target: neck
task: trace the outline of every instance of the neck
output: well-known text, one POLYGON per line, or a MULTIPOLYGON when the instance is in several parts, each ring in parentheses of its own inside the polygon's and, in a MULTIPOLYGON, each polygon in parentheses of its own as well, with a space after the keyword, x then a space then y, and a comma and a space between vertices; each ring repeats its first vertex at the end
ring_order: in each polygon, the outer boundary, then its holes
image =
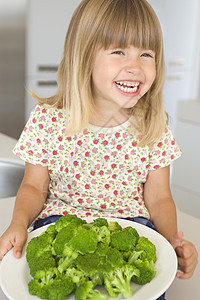
POLYGON ((121 109, 113 110, 105 109, 103 110, 98 109, 94 110, 96 111, 95 115, 90 118, 90 124, 101 127, 114 127, 124 123, 125 122, 130 118, 130 114, 128 109, 121 109))

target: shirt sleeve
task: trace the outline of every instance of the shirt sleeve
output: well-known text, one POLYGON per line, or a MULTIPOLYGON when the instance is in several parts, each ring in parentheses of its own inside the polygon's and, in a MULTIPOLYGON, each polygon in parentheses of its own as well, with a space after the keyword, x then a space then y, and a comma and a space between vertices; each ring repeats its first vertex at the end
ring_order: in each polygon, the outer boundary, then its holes
POLYGON ((173 161, 181 156, 182 152, 175 139, 170 128, 167 126, 164 133, 163 134, 160 139, 154 146, 150 151, 149 160, 149 170, 153 170, 168 166, 173 161))
POLYGON ((37 105, 32 112, 26 125, 16 145, 13 150, 13 153, 19 157, 23 160, 32 164, 37 165, 48 166, 48 149, 49 145, 47 125, 47 115, 45 107, 42 105, 37 105))

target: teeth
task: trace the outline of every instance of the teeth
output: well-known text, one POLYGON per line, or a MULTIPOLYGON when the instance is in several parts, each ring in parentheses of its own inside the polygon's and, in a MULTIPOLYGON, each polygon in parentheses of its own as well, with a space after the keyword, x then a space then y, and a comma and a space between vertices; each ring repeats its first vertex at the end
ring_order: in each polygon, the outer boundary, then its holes
POLYGON ((131 82, 121 81, 117 81, 116 84, 118 88, 122 91, 130 93, 133 93, 137 91, 139 84, 139 82, 133 82, 129 83, 131 82))

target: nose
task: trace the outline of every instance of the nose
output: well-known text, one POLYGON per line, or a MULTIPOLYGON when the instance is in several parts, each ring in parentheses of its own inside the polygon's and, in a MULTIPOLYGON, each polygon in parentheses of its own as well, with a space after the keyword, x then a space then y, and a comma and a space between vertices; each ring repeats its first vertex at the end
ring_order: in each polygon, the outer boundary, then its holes
POLYGON ((131 58, 133 59, 129 59, 127 62, 126 71, 129 73, 138 74, 141 70, 141 65, 138 59, 136 58, 131 58))

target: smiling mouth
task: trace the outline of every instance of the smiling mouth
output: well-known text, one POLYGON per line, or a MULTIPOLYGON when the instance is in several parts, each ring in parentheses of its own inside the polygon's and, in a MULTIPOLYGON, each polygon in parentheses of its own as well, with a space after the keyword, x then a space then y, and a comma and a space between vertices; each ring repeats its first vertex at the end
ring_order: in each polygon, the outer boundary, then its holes
POLYGON ((116 81, 115 83, 118 88, 123 92, 130 93, 136 93, 138 89, 140 84, 139 82, 135 82, 121 81, 116 81))

